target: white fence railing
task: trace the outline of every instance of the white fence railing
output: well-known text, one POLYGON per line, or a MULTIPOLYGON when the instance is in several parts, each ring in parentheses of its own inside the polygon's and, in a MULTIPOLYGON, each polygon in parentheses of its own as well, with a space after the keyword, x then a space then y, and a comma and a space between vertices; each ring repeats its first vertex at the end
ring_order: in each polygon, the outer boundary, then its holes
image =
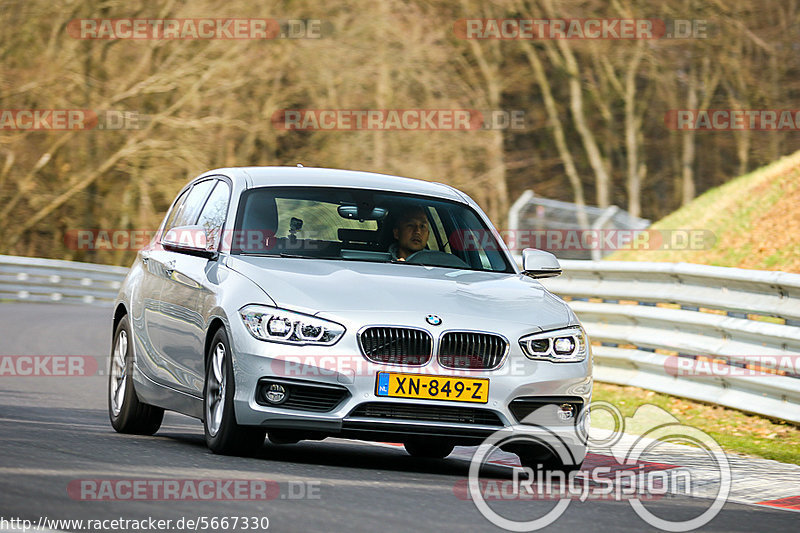
MULTIPOLYGON (((561 277, 541 280, 550 290, 566 299, 581 319, 594 345, 595 380, 639 387, 800 423, 800 275, 686 264, 597 261, 561 261, 564 273, 561 277)), ((0 301, 52 302, 112 305, 127 268, 0 255, 0 301)))
POLYGON ((564 275, 541 281, 553 292, 566 299, 583 323, 594 345, 595 377, 598 381, 635 386, 796 422, 800 421, 800 275, 688 264, 600 261, 562 261, 564 275))
POLYGON ((105 305, 112 305, 128 269, 120 267, 45 259, 0 255, 0 301, 41 302, 54 302, 105 305))

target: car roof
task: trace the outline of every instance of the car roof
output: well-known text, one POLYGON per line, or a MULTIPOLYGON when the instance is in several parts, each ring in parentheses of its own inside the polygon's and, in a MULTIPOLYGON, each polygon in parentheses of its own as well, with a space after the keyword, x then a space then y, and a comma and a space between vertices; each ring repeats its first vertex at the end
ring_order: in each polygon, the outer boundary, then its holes
POLYGON ((243 188, 253 188, 267 186, 295 186, 348 187, 390 191, 439 197, 466 203, 465 198, 455 189, 445 184, 410 178, 360 171, 307 167, 264 166, 266 167, 237 167, 217 169, 204 173, 201 177, 223 174, 238 182, 242 182, 243 188))

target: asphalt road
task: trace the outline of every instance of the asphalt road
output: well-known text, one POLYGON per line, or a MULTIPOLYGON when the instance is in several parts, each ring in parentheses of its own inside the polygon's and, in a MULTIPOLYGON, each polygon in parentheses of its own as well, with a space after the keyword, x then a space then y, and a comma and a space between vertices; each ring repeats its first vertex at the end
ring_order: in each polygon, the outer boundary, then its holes
MULTIPOLYGON (((268 517, 270 531, 475 531, 498 530, 479 513, 471 501, 455 497, 454 484, 467 478, 468 463, 457 458, 440 461, 413 459, 400 448, 337 439, 280 446, 267 443, 257 456, 245 458, 217 456, 206 450, 200 421, 169 413, 160 431, 153 438, 115 434, 108 421, 105 374, 85 377, 0 377, 0 521, 17 518, 39 523, 40 519, 171 519, 174 532, 179 518, 268 517), (81 497, 80 481, 97 479, 200 480, 265 480, 276 483, 281 493, 267 501, 149 501, 145 500, 89 501, 81 497)), ((0 355, 87 355, 105 358, 110 348, 110 310, 104 308, 39 304, 0 304, 0 355)), ((548 531, 639 531, 653 529, 636 515, 627 502, 573 502, 548 531)), ((795 531, 798 524, 796 513, 729 503, 703 531, 795 531)), ((705 510, 709 502, 690 498, 666 498, 646 505, 653 512, 667 519, 690 518, 705 510)), ((550 502, 505 502, 508 512, 533 519, 553 507, 550 502)), ((507 475, 498 469, 496 476, 507 475)))

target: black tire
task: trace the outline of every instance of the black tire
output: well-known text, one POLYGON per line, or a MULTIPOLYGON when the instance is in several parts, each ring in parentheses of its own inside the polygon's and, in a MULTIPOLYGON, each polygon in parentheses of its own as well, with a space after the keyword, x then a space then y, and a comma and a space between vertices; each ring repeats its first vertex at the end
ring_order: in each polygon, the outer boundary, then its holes
POLYGON ((205 438, 208 448, 215 453, 225 455, 250 455, 259 449, 264 443, 266 430, 256 427, 239 426, 236 421, 233 401, 235 390, 235 385, 230 345, 224 328, 220 328, 214 335, 207 355, 206 372, 204 391, 204 421, 205 438), (222 358, 216 373, 214 367, 218 358, 222 358), (220 386, 218 375, 224 378, 220 386), (221 348, 222 354, 217 353, 221 348))
POLYGON ((454 444, 447 440, 435 438, 428 438, 426 439, 417 439, 406 441, 404 444, 405 449, 411 456, 419 458, 442 459, 451 454, 454 448, 454 444))
POLYGON ((131 340, 130 328, 127 316, 124 316, 120 321, 114 334, 109 365, 108 394, 108 406, 109 416, 112 426, 117 432, 130 434, 151 435, 157 432, 163 420, 164 410, 140 401, 137 396, 132 378, 133 372, 133 350, 131 340))

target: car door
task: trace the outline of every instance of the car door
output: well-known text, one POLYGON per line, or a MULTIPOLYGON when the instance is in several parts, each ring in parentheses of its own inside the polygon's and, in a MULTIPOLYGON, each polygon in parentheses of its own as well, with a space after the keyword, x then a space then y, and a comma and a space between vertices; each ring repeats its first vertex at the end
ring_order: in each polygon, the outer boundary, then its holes
MULTIPOLYGON (((168 262, 169 274, 165 279, 160 298, 162 308, 161 347, 164 369, 170 376, 175 388, 198 396, 202 395, 204 380, 204 346, 206 326, 205 319, 207 309, 214 305, 218 285, 216 275, 218 264, 216 260, 178 252, 167 252, 169 256, 168 262)), ((209 192, 201 191, 193 199, 191 193, 186 203, 194 202, 204 195, 204 200, 199 209, 191 208, 180 225, 198 225, 204 227, 209 246, 216 251, 219 247, 230 196, 230 185, 224 180, 213 180, 209 192)))
MULTIPOLYGON (((135 292, 131 299, 131 324, 136 345, 137 365, 151 379, 166 379, 162 372, 162 358, 160 354, 158 338, 160 333, 159 327, 161 308, 160 297, 167 275, 165 262, 169 260, 158 244, 160 237, 156 235, 155 240, 149 245, 139 251, 137 258, 141 263, 142 274, 141 283, 135 286, 135 292)), ((164 227, 171 227, 182 210, 190 189, 185 189, 175 200, 164 222, 164 227)))

